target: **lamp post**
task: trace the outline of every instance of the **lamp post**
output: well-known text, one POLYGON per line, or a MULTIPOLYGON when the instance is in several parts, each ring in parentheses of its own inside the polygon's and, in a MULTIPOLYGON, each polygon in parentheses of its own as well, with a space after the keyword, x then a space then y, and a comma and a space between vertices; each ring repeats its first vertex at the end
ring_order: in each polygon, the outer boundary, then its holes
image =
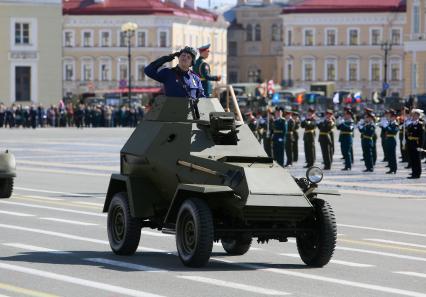
POLYGON ((131 81, 131 38, 133 37, 138 26, 136 23, 128 22, 121 26, 121 30, 123 33, 126 40, 127 38, 128 46, 128 94, 129 104, 131 104, 131 86, 132 88, 131 81))
POLYGON ((387 90, 389 87, 387 81, 387 77, 388 59, 388 54, 392 49, 392 45, 394 44, 388 40, 381 43, 381 50, 385 51, 384 52, 384 79, 382 93, 381 92, 382 97, 386 97, 387 90))

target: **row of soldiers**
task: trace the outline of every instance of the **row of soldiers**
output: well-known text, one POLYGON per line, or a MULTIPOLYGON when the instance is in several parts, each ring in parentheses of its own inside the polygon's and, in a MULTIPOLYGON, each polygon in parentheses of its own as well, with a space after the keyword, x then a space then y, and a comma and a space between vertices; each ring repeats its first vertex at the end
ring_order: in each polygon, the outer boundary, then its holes
POLYGON ((315 144, 318 127, 319 133, 318 138, 323 158, 324 170, 330 170, 332 165, 334 152, 334 127, 339 130, 339 139, 341 152, 344 160, 344 171, 351 170, 354 159, 353 146, 354 130, 358 129, 361 136, 361 143, 363 154, 363 160, 366 168, 363 172, 373 172, 377 157, 377 141, 376 126, 381 128, 380 134, 384 157, 383 161, 388 162, 388 169, 387 174, 395 174, 397 170, 397 160, 396 156, 397 138, 399 134, 402 162, 408 162, 407 168, 413 169, 410 178, 419 178, 421 174, 421 149, 424 142, 424 124, 422 120, 423 111, 415 108, 410 112, 406 109, 402 111, 400 117, 395 110, 386 110, 384 116, 379 120, 370 108, 365 108, 364 117, 355 124, 353 113, 350 108, 345 108, 343 116, 336 119, 332 110, 327 110, 323 118, 319 120, 313 108, 308 109, 305 118, 300 119, 298 112, 291 111, 280 107, 275 109, 274 118, 268 115, 268 119, 258 116, 249 115, 248 124, 260 141, 263 141, 264 147, 267 154, 275 159, 280 166, 288 167, 298 160, 298 128, 304 129, 303 134, 304 148, 306 164, 304 168, 313 167, 316 157, 315 144))

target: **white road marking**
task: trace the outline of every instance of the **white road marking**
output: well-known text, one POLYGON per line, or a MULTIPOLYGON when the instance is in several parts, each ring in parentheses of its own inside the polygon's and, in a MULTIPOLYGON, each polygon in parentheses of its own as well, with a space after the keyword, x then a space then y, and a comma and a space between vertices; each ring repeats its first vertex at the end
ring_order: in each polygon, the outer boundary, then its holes
POLYGON ((56 250, 47 248, 30 245, 23 244, 17 243, 3 243, 3 245, 17 248, 32 251, 43 252, 47 253, 62 254, 69 254, 72 252, 56 250))
POLYGON ((426 294, 418 292, 405 290, 396 288, 388 287, 377 285, 346 280, 328 277, 321 276, 305 273, 275 268, 270 268, 266 266, 253 264, 241 263, 225 260, 218 258, 211 258, 217 261, 228 263, 234 265, 240 266, 245 268, 264 271, 296 277, 301 278, 320 281, 330 283, 353 287, 361 288, 370 290, 375 291, 396 294, 405 296, 416 297, 426 297, 426 294))
POLYGON ((415 244, 403 242, 380 239, 368 238, 367 239, 363 239, 363 240, 377 242, 383 243, 387 243, 399 245, 408 246, 413 247, 426 248, 426 245, 415 244))
POLYGON ((398 254, 369 250, 362 249, 352 248, 338 246, 334 249, 339 250, 349 251, 356 252, 384 256, 397 258, 409 260, 420 261, 426 262, 426 258, 411 256, 402 255, 398 254))
POLYGON ((34 204, 25 203, 8 201, 0 201, 0 203, 3 203, 13 205, 28 207, 33 208, 44 209, 53 210, 71 213, 81 214, 93 216, 102 217, 106 217, 106 214, 102 213, 89 212, 83 211, 74 210, 63 208, 54 207, 38 205, 34 204))
POLYGON ((103 208, 104 204, 102 203, 87 202, 77 201, 73 201, 73 203, 78 204, 93 206, 97 206, 98 207, 103 208))
POLYGON ((125 268, 133 270, 149 272, 167 272, 169 271, 153 267, 142 265, 125 262, 102 258, 84 258, 84 260, 91 262, 103 264, 125 268))
POLYGON ((58 170, 41 168, 33 167, 28 167, 20 166, 19 171, 39 172, 48 173, 58 174, 71 175, 86 176, 95 177, 99 177, 106 178, 110 177, 110 174, 97 173, 91 172, 76 171, 66 170, 58 170))
POLYGON ((418 277, 425 278, 426 278, 426 274, 414 272, 399 271, 396 271, 392 273, 402 274, 405 275, 418 277))
POLYGON ((23 213, 17 212, 8 211, 4 211, 0 210, 0 214, 5 214, 14 216, 27 217, 34 217, 35 215, 23 213))
POLYGON ((232 282, 215 279, 198 276, 186 276, 182 275, 177 277, 179 278, 208 284, 218 286, 241 290, 253 293, 267 295, 280 295, 278 296, 290 295, 291 293, 280 291, 259 287, 232 282))
POLYGON ((0 294, 0 297, 11 297, 9 296, 0 294))
POLYGON ((0 263, 0 269, 18 272, 31 275, 38 276, 44 278, 60 281, 101 290, 118 294, 123 295, 138 297, 160 297, 160 295, 150 293, 118 286, 110 285, 102 283, 79 278, 74 277, 66 275, 55 273, 14 265, 4 263, 0 263))
POLYGON ((72 193, 66 192, 54 191, 39 189, 30 188, 20 187, 14 187, 15 190, 27 191, 32 192, 38 192, 45 193, 58 194, 70 196, 83 197, 93 197, 93 195, 82 194, 72 193))
POLYGON ((71 224, 85 226, 98 226, 98 224, 82 222, 78 221, 69 220, 54 218, 40 218, 41 220, 45 220, 58 222, 71 224))
POLYGON ((169 237, 174 235, 168 234, 166 234, 164 233, 151 231, 143 230, 142 233, 143 234, 156 237, 169 237))
POLYGON ((359 226, 346 224, 337 224, 338 227, 344 227, 357 229, 361 229, 368 230, 385 232, 390 233, 394 233, 407 235, 423 237, 426 237, 426 234, 421 233, 409 232, 397 230, 388 229, 376 228, 363 226, 359 226))
MULTIPOLYGON (((330 263, 336 264, 353 267, 365 268, 370 267, 374 267, 374 265, 366 264, 351 262, 344 261, 340 260, 332 260, 334 259, 330 260, 330 263)), ((282 253, 279 255, 286 256, 296 258, 300 258, 300 255, 298 254, 282 253)))
POLYGON ((55 198, 42 196, 30 195, 32 196, 28 195, 15 195, 18 197, 30 198, 43 200, 54 201, 63 201, 64 199, 59 198, 55 198))
POLYGON ((18 159, 17 162, 18 165, 22 165, 38 166, 42 166, 45 168, 53 167, 53 168, 57 167, 64 168, 89 170, 104 171, 108 171, 112 172, 114 171, 118 171, 119 167, 120 166, 110 166, 88 165, 83 165, 66 163, 62 162, 40 161, 26 160, 18 159))
MULTIPOLYGON (((251 246, 249 250, 251 251, 260 250, 264 250, 261 248, 253 247, 251 246)), ((214 244, 213 242, 214 246, 222 247, 222 243, 220 242, 214 242, 214 244)))

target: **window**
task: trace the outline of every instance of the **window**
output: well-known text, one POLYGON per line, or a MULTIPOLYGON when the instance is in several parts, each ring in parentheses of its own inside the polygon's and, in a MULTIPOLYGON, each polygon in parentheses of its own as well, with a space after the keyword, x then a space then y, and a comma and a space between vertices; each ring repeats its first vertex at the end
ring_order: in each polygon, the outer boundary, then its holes
POLYGON ((400 45, 401 43, 401 29, 392 29, 391 32, 391 38, 392 44, 396 45, 400 45))
POLYGON ((411 69, 411 79, 412 93, 416 93, 417 89, 417 64, 412 64, 411 69))
POLYGON ((304 31, 304 45, 307 46, 313 46, 314 42, 313 41, 314 36, 313 35, 313 30, 309 29, 308 29, 304 31))
POLYGON ((332 81, 336 80, 336 61, 327 61, 326 64, 326 78, 328 81, 332 81))
POLYGON ((326 45, 329 46, 335 46, 337 44, 336 39, 336 30, 334 29, 327 29, 326 32, 326 45))
POLYGON ((261 70, 252 66, 252 67, 249 68, 248 75, 248 81, 251 82, 260 82, 261 80, 261 70))
POLYGON ((111 59, 109 58, 101 58, 99 66, 99 80, 102 81, 107 81, 111 80, 111 59))
POLYGON ((292 45, 292 30, 288 30, 287 33, 287 45, 290 46, 292 45))
POLYGON ((354 61, 350 61, 348 65, 348 80, 351 81, 357 81, 358 79, 358 63, 354 61))
POLYGON ((88 62, 83 62, 82 67, 82 73, 83 71, 82 80, 85 81, 91 81, 93 78, 93 67, 92 63, 88 62))
POLYGON ((119 80, 127 80, 128 78, 128 71, 127 62, 125 63, 120 63, 119 66, 119 80))
POLYGON ((67 47, 73 47, 74 45, 74 32, 72 31, 65 31, 64 34, 64 46, 67 47))
POLYGON ((280 41, 281 39, 280 27, 276 24, 273 24, 272 27, 271 38, 272 36, 272 41, 280 41))
POLYGON ((88 31, 84 31, 83 34, 83 47, 89 47, 93 46, 92 32, 88 31))
POLYGON ((261 27, 258 23, 255 27, 255 41, 261 41, 261 27))
POLYGON ((237 83, 238 81, 238 72, 236 71, 230 71, 229 74, 229 83, 237 83))
POLYGON ((20 45, 29 45, 30 43, 30 24, 28 23, 15 23, 15 44, 20 45))
POLYGON ((391 71, 390 75, 391 81, 399 81, 400 79, 400 67, 399 63, 391 63, 391 71))
POLYGON ((251 24, 248 24, 246 28, 246 41, 253 41, 253 28, 251 24))
POLYGON ((122 47, 126 47, 127 43, 126 45, 126 37, 125 33, 120 31, 119 34, 119 46, 122 47))
POLYGON ((356 29, 350 29, 349 32, 349 45, 358 45, 359 41, 358 39, 359 37, 358 30, 356 29))
POLYGON ((145 72, 144 74, 145 65, 143 64, 138 64, 137 67, 137 80, 140 81, 145 81, 146 79, 145 72))
POLYGON ((291 80, 292 78, 292 64, 289 63, 287 66, 287 76, 288 80, 291 80))
POLYGON ((303 66, 302 72, 304 82, 305 81, 312 81, 315 79, 314 76, 314 61, 311 59, 307 60, 304 60, 302 63, 302 68, 303 66))
POLYGON ((229 41, 231 42, 228 42, 228 50, 229 56, 235 57, 236 55, 237 57, 237 42, 233 41, 229 41))
POLYGON ((163 48, 168 46, 168 38, 167 33, 169 32, 165 31, 160 31, 159 34, 159 47, 163 47, 163 48))
POLYGON ((100 43, 101 47, 107 47, 111 46, 111 35, 109 31, 101 31, 100 36, 100 43))
POLYGON ((419 3, 415 3, 413 7, 412 26, 412 33, 418 34, 419 32, 420 34, 420 8, 419 3))
POLYGON ((138 31, 136 36, 137 42, 137 47, 145 47, 147 46, 146 41, 147 43, 147 33, 144 31, 138 31))
POLYGON ((70 60, 65 60, 64 65, 64 80, 66 81, 70 81, 74 80, 74 62, 70 60))
POLYGON ((370 37, 370 41, 371 45, 380 45, 381 39, 381 30, 379 29, 372 29, 370 32, 371 36, 370 37))
POLYGON ((374 81, 379 81, 381 80, 380 75, 380 64, 378 63, 372 63, 371 66, 371 80, 374 81))

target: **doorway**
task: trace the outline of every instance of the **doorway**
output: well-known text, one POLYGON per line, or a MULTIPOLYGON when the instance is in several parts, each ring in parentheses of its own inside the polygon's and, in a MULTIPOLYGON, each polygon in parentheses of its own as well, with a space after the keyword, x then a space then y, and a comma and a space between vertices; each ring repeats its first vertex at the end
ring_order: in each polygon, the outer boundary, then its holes
POLYGON ((15 69, 15 100, 18 101, 31 101, 31 67, 29 66, 17 66, 15 69))

